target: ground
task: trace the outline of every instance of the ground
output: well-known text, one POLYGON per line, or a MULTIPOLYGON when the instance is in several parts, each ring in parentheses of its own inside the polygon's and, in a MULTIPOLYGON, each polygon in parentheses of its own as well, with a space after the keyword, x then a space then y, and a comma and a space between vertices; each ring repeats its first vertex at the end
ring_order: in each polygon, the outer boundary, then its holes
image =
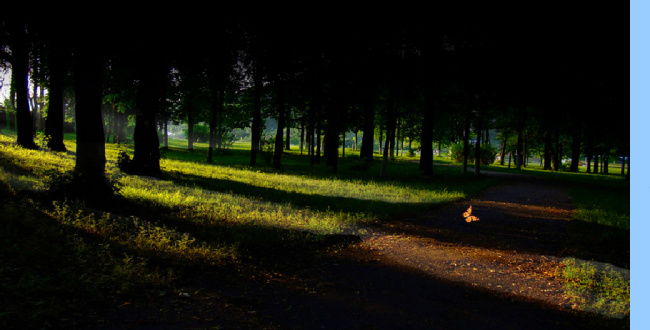
POLYGON ((100 308, 73 321, 77 326, 108 329, 130 327, 147 329, 210 328, 237 329, 466 329, 566 329, 629 328, 629 319, 621 320, 583 311, 567 299, 557 270, 563 257, 572 256, 572 251, 566 246, 567 224, 572 216, 572 202, 562 187, 536 177, 491 173, 487 175, 505 175, 501 184, 471 199, 439 207, 409 218, 372 225, 349 234, 334 237, 321 245, 301 248, 266 247, 252 252, 251 259, 211 269, 189 269, 183 274, 184 282, 176 289, 159 291, 117 303, 116 307, 100 308), (480 220, 467 223, 461 214, 470 206, 480 220))

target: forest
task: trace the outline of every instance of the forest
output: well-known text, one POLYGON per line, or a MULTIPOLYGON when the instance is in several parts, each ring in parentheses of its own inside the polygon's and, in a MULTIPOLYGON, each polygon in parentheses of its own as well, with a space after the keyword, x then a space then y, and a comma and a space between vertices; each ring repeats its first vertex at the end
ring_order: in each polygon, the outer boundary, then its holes
POLYGON ((374 140, 385 140, 384 162, 394 156, 395 143, 406 139, 420 148, 420 170, 430 176, 434 145, 460 144, 464 153, 489 141, 489 130, 498 131, 501 146, 493 146, 504 160, 506 152, 523 157, 527 150, 539 150, 546 170, 559 170, 562 159, 570 159, 569 171, 577 172, 581 155, 585 157, 589 172, 599 172, 599 164, 629 156, 629 118, 624 81, 624 61, 616 55, 615 41, 622 36, 620 27, 598 23, 599 10, 577 21, 574 10, 556 13, 552 21, 542 13, 524 18, 471 14, 424 17, 343 17, 333 20, 308 16, 284 15, 244 19, 236 15, 214 19, 201 15, 173 20, 141 20, 133 14, 122 17, 126 23, 114 25, 91 19, 58 23, 47 19, 21 20, 10 17, 2 21, 2 64, 11 68, 11 91, 4 124, 18 129, 17 143, 27 148, 37 148, 33 138, 33 129, 43 129, 52 150, 62 150, 63 122, 71 122, 86 151, 78 153, 78 172, 102 176, 102 141, 123 139, 129 117, 134 128, 135 153, 129 168, 135 173, 156 174, 159 170, 158 131, 167 132, 167 124, 187 123, 188 149, 193 149, 194 126, 203 122, 209 129, 208 163, 220 148, 225 134, 235 128, 251 130, 251 165, 256 165, 263 121, 269 117, 277 122, 274 142, 273 166, 280 169, 282 152, 290 128, 299 129, 309 155, 323 156, 335 173, 342 134, 362 131, 361 156, 371 160, 374 140))
POLYGON ((428 8, 387 8, 383 12, 336 7, 305 10, 166 7, 149 10, 110 8, 61 16, 39 11, 0 14, 0 86, 4 99, 0 107, 0 278, 0 325, 11 328, 19 323, 36 328, 87 328, 149 325, 182 328, 364 328, 526 327, 580 329, 629 327, 630 317, 630 179, 630 122, 627 53, 620 50, 628 35, 622 8, 527 4, 514 8, 504 5, 434 5, 428 8), (448 276, 483 271, 483 278, 473 282, 448 276), (525 167, 530 157, 539 158, 540 165, 525 167), (430 251, 444 251, 448 259, 439 259, 430 251), (518 288, 508 292, 503 281, 518 288), (451 266, 454 272, 434 273, 451 266))

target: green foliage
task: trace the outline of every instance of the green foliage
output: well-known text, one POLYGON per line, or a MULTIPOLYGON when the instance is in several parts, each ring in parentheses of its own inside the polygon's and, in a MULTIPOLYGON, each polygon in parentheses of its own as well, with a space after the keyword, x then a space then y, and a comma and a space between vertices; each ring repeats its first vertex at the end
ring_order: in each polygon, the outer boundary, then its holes
MULTIPOLYGON (((193 130, 194 140, 193 142, 207 143, 209 140, 209 127, 206 125, 198 125, 198 124, 193 126, 193 130)), ((186 128, 185 133, 186 140, 187 139, 189 139, 189 132, 186 128)))
MULTIPOLYGON (((482 144, 480 148, 480 160, 481 165, 489 165, 494 163, 496 159, 497 153, 496 149, 489 145, 482 144)), ((463 154, 464 148, 462 142, 457 144, 452 144, 450 149, 451 157, 454 162, 462 163, 464 158, 463 154)), ((471 144, 468 154, 468 163, 474 163, 476 156, 475 147, 471 144)))

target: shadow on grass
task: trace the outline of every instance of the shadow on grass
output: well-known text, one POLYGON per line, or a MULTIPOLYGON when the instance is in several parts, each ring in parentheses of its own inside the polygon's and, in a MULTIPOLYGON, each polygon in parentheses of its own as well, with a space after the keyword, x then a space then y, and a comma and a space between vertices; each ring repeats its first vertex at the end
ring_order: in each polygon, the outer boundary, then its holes
POLYGON ((215 179, 209 179, 199 176, 174 172, 165 172, 164 179, 172 181, 175 185, 195 187, 218 192, 235 194, 249 198, 257 198, 269 202, 286 204, 323 212, 338 212, 358 214, 362 213, 369 217, 384 219, 391 217, 399 217, 427 209, 437 203, 395 203, 382 201, 361 199, 346 197, 315 195, 257 186, 229 180, 215 179))

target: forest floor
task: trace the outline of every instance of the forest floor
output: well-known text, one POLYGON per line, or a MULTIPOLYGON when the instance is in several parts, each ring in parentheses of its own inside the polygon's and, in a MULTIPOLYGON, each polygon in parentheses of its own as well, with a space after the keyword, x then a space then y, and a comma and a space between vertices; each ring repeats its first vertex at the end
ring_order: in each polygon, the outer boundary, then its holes
MULTIPOLYGON (((565 257, 574 255, 567 245, 567 225, 572 217, 572 202, 562 187, 540 178, 521 175, 488 173, 503 176, 501 184, 471 199, 442 206, 409 218, 375 224, 350 235, 334 236, 320 246, 311 246, 300 249, 265 246, 251 252, 249 259, 212 268, 208 267, 185 270, 182 284, 173 290, 151 292, 84 315, 74 322, 79 328, 198 329, 210 328, 239 329, 561 329, 629 328, 629 318, 617 319, 591 312, 569 300, 565 291, 565 281, 558 272, 565 257), (480 221, 466 223, 462 215, 470 204, 480 221)), ((629 278, 629 270, 614 268, 629 278)))

